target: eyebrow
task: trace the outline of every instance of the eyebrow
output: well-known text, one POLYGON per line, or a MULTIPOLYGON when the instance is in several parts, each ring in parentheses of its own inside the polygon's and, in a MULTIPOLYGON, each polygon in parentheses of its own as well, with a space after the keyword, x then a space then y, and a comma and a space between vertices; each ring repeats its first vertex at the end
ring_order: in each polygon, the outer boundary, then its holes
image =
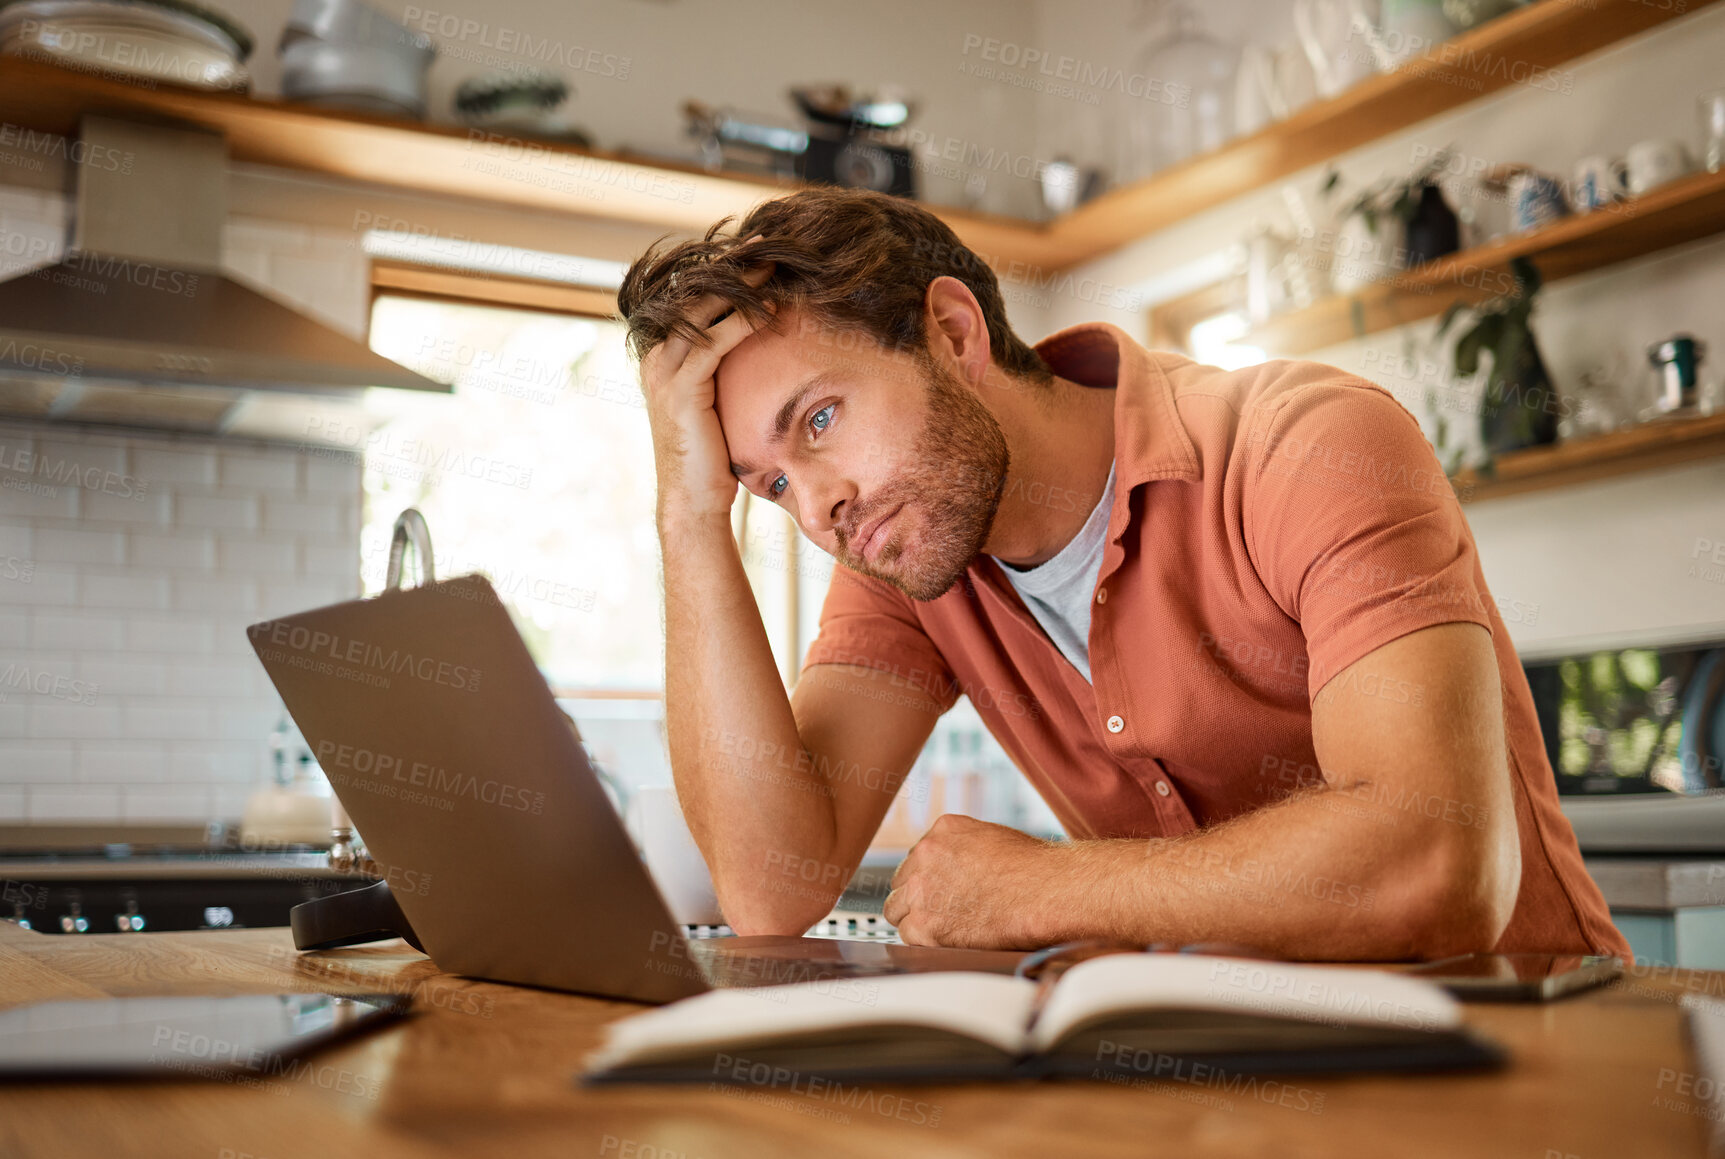
MULTIPOLYGON (((781 406, 775 416, 767 435, 768 446, 778 446, 784 442, 799 411, 810 394, 827 385, 839 373, 834 370, 826 370, 812 376, 803 382, 781 406)), ((753 466, 733 461, 730 469, 739 477, 757 470, 753 466)))

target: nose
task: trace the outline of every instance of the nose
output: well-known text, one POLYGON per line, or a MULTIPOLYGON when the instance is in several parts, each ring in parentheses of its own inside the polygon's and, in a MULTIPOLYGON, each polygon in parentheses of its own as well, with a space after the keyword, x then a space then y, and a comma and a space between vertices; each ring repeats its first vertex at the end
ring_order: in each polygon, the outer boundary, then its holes
POLYGON ((849 508, 855 497, 855 487, 842 478, 828 471, 816 469, 805 472, 804 477, 798 480, 797 495, 798 521, 810 538, 830 535, 849 518, 849 508))

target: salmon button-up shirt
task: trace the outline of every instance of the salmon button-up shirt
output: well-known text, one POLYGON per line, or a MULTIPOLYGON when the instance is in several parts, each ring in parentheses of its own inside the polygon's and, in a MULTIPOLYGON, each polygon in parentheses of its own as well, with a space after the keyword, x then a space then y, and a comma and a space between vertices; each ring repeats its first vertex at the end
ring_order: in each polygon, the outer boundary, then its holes
MULTIPOLYGON (((1073 837, 1175 837, 1259 808, 1322 778, 1313 744, 1311 702, 1332 678, 1372 651, 1408 633, 1445 622, 1476 622, 1491 633, 1502 684, 1509 769, 1522 856, 1521 892, 1498 951, 1630 953, 1589 875, 1559 805, 1529 686, 1487 585, 1460 505, 1417 422, 1387 391, 1334 367, 1279 360, 1230 372, 1145 348, 1116 326, 1094 322, 1059 331, 1036 347, 1057 375, 1087 386, 1115 389, 1116 490, 1091 612, 1087 682, 1031 616, 994 558, 980 554, 948 593, 920 603, 877 580, 837 567, 805 665, 860 663, 933 697, 945 711, 963 694, 1073 837)), ((1373 811, 1414 810, 1458 824, 1484 824, 1473 805, 1412 789, 1361 801, 1373 811)), ((1417 704, 1424 686, 1351 674, 1364 694, 1417 704)), ((1339 904, 1369 908, 1370 896, 1302 876, 1276 887, 1320 889, 1339 904)), ((1050 484, 1044 494, 1070 502, 1071 492, 1050 484)))

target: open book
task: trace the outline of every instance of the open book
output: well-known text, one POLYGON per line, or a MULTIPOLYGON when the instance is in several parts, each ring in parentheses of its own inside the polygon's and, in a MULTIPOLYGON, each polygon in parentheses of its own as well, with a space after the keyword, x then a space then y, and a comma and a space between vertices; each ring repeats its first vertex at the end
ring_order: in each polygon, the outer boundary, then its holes
POLYGON ((589 1058, 586 1082, 650 1081, 755 1084, 796 1076, 854 1080, 967 1079, 1060 1075, 1122 1082, 1167 1080, 1196 1066, 1236 1073, 1488 1067, 1504 1061, 1501 1049, 1464 1029, 1458 1004, 1436 985, 1375 970, 1174 954, 1121 954, 1093 958, 1068 969, 1046 993, 1033 981, 986 973, 933 973, 714 991, 612 1023, 605 1044, 589 1058))

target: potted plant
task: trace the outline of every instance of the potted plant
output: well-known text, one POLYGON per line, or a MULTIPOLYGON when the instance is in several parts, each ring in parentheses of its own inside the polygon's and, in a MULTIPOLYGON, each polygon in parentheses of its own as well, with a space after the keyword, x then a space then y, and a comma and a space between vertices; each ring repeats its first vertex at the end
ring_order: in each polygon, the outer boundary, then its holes
POLYGON ((1559 408, 1553 386, 1529 321, 1542 282, 1537 269, 1529 258, 1515 258, 1510 265, 1516 286, 1512 292, 1473 306, 1461 301, 1451 305, 1438 324, 1433 340, 1441 339, 1461 314, 1470 314, 1473 324, 1455 338, 1453 364, 1456 375, 1468 378, 1480 372, 1482 355, 1491 355, 1479 414, 1482 445, 1493 455, 1556 442, 1559 408))
MULTIPOLYGON (((1404 268, 1411 268, 1460 249, 1459 220, 1447 203, 1435 178, 1448 162, 1449 152, 1443 149, 1405 178, 1388 178, 1366 188, 1338 211, 1344 236, 1351 234, 1351 246, 1338 239, 1338 257, 1343 248, 1365 250, 1367 245, 1385 255, 1376 262, 1388 269, 1397 264, 1386 259, 1400 247, 1404 268)), ((1349 272, 1343 266, 1332 279, 1335 290, 1344 294, 1379 277, 1366 268, 1349 272)), ((1331 169, 1320 188, 1326 201, 1334 196, 1340 180, 1339 172, 1331 169)))

